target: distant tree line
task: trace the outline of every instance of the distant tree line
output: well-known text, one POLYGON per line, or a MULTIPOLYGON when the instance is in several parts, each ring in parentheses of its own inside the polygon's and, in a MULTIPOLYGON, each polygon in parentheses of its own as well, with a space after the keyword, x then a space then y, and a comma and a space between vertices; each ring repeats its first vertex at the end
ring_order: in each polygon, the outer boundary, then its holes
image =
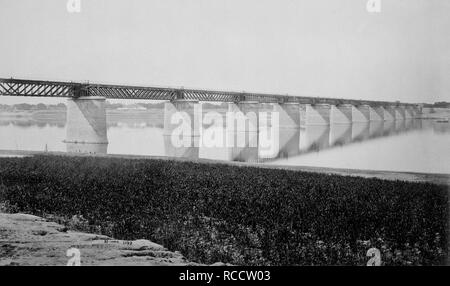
POLYGON ((0 104, 0 110, 3 111, 22 111, 43 110, 65 110, 67 106, 63 103, 53 104, 49 104, 47 105, 42 103, 36 104, 21 103, 19 104, 10 105, 4 104, 0 104))
POLYGON ((450 102, 440 101, 442 102, 436 102, 432 104, 424 104, 423 107, 432 108, 450 108, 450 102))
POLYGON ((433 107, 442 108, 450 108, 450 102, 440 101, 442 102, 435 102, 433 107))
MULTIPOLYGON (((65 110, 67 106, 63 103, 53 104, 45 104, 41 103, 35 104, 21 103, 19 104, 10 105, 6 104, 0 104, 0 110, 5 111, 21 111, 44 110, 65 110)), ((155 103, 150 101, 147 103, 125 104, 121 103, 113 103, 107 100, 105 103, 105 107, 108 109, 129 108, 136 107, 142 107, 148 109, 160 109, 164 108, 165 102, 161 102, 155 103)), ((208 109, 227 108, 227 103, 212 103, 206 102, 202 104, 202 109, 208 109)))

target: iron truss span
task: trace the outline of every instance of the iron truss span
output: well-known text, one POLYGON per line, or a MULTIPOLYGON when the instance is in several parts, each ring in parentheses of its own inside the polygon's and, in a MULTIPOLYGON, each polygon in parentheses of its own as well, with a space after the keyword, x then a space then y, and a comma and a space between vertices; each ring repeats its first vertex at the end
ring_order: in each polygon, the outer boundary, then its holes
POLYGON ((263 103, 283 103, 290 102, 306 104, 331 104, 336 105, 343 104, 381 106, 398 105, 406 106, 415 104, 395 102, 358 100, 299 96, 255 93, 202 90, 190 89, 131 86, 82 83, 29 80, 17 79, 8 79, 0 78, 0 95, 9 96, 59 97, 70 97, 75 98, 83 96, 99 96, 114 99, 136 99, 159 100, 175 100, 179 99, 203 101, 233 102, 252 101, 263 103))

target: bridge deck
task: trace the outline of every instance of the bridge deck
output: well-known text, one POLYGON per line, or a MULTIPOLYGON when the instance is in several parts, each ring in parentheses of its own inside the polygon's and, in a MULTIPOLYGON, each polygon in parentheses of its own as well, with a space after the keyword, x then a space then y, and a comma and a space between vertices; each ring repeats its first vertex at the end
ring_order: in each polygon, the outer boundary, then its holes
POLYGON ((351 104, 356 105, 367 104, 373 106, 404 105, 415 105, 408 103, 343 99, 316 97, 311 97, 257 93, 217 91, 190 89, 134 86, 114 85, 66 82, 46 81, 15 79, 8 79, 0 78, 0 95, 9 96, 61 97, 100 96, 113 99, 136 99, 159 100, 170 100, 183 99, 203 101, 235 102, 250 101, 257 101, 263 103, 273 103, 294 102, 306 104, 351 104))

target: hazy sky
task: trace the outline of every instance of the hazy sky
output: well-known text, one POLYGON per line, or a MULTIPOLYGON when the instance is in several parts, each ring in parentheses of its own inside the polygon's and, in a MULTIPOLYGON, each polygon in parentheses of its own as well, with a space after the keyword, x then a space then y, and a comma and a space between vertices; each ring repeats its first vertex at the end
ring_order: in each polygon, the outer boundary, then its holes
MULTIPOLYGON (((66 9, 67 0, 0 0, 0 77, 97 82, 103 83, 193 87, 207 89, 245 91, 391 101, 418 102, 450 101, 450 0, 381 0, 381 13, 367 13, 365 0, 126 0, 81 0, 81 13, 69 13, 66 9)), ((16 99, 0 97, 0 103, 30 102, 28 98, 16 99)))

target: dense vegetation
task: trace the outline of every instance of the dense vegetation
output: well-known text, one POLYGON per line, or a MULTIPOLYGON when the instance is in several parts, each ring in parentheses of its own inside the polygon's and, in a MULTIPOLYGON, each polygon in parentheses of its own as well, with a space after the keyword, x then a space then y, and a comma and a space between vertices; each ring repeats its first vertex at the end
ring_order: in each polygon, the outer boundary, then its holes
POLYGON ((372 247, 380 248, 383 265, 417 265, 444 264, 447 252, 447 203, 448 195, 446 187, 427 183, 412 183, 281 170, 175 161, 55 156, 38 156, 26 158, 0 158, 0 201, 14 207, 17 211, 30 212, 39 215, 52 214, 66 217, 83 216, 96 231, 122 239, 146 238, 162 244, 172 250, 179 250, 190 260, 206 263, 219 261, 247 265, 366 265, 366 251, 372 247))

